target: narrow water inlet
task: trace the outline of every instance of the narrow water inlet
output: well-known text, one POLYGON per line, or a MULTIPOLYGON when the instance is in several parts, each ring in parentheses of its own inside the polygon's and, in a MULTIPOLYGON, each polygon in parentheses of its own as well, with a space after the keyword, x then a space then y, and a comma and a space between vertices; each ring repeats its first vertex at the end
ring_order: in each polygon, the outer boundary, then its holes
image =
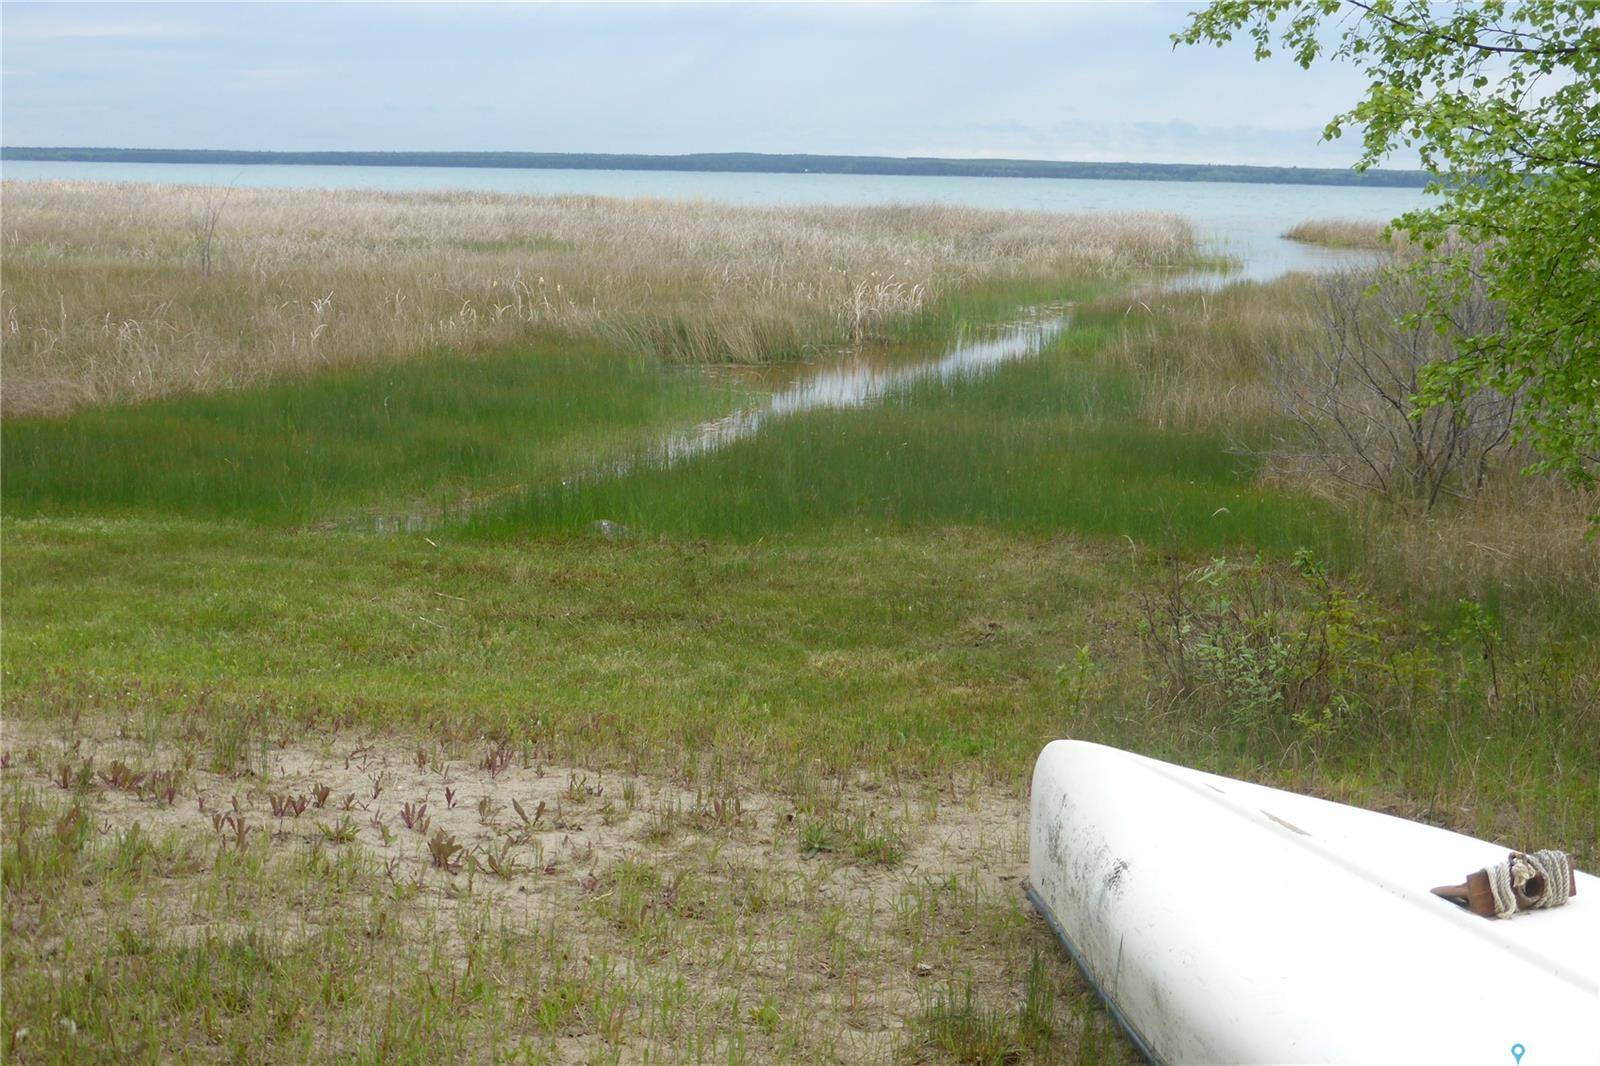
MULTIPOLYGON (((1068 309, 1064 304, 1026 309, 1018 320, 985 329, 977 341, 960 337, 938 357, 908 360, 880 351, 855 351, 813 366, 779 365, 763 372, 791 375, 761 401, 714 420, 670 434, 630 456, 599 461, 573 472, 561 484, 570 487, 620 477, 641 469, 669 467, 722 449, 761 432, 770 422, 811 410, 861 408, 879 401, 891 393, 926 381, 945 381, 980 374, 1005 363, 1036 357, 1070 325, 1068 309)), ((1296 269, 1319 273, 1382 262, 1383 253, 1346 249, 1323 249, 1275 238, 1292 255, 1244 256, 1236 270, 1181 270, 1172 275, 1148 279, 1146 292, 1216 291, 1241 280, 1268 281, 1296 269)), ((324 528, 365 530, 379 533, 422 532, 448 522, 459 521, 527 488, 519 484, 483 496, 404 510, 347 516, 328 523, 324 528)))
POLYGON ((995 336, 976 341, 960 340, 936 360, 894 365, 859 354, 804 376, 772 394, 766 401, 667 437, 657 455, 619 465, 616 472, 625 472, 643 462, 669 466, 719 449, 756 434, 770 421, 811 410, 860 408, 876 402, 888 394, 924 381, 946 381, 982 373, 1004 363, 1036 357, 1067 327, 1068 316, 1059 308, 999 327, 995 336))
MULTIPOLYGON (((642 468, 668 467, 718 450, 758 434, 768 423, 811 410, 864 408, 897 391, 927 381, 949 381, 980 374, 1006 363, 1035 358, 1068 327, 1069 317, 1064 306, 1035 308, 1021 319, 983 330, 982 339, 959 339, 936 358, 907 361, 859 351, 815 367, 809 367, 761 401, 720 418, 669 434, 655 445, 634 456, 593 466, 563 481, 567 486, 618 477, 642 468)), ((330 524, 332 528, 365 530, 378 533, 423 532, 446 522, 464 520, 477 510, 507 496, 513 489, 451 504, 353 516, 330 524)))

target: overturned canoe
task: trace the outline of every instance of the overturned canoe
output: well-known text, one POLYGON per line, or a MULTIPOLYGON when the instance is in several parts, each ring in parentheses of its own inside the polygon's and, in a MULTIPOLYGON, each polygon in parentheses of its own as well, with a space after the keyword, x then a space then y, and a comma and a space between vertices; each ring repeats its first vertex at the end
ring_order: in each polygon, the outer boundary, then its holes
POLYGON ((1152 1059, 1177 1062, 1303 1062, 1490 1063, 1511 1066, 1600 1060, 1600 880, 1579 872, 1568 904, 1500 920, 1479 917, 1429 891, 1506 858, 1508 848, 1407 820, 1199 772, 1095 744, 1060 740, 1044 748, 1034 772, 1031 816, 1030 894, 1135 1042, 1152 1059))

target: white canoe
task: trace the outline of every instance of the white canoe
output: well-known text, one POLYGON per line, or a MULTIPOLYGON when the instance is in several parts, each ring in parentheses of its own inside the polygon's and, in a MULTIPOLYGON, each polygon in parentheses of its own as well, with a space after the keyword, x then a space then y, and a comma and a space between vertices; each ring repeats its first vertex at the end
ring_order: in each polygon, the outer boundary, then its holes
MULTIPOLYGON (((1030 895, 1136 1043, 1153 1060, 1177 1062, 1275 1062, 1484 1063, 1519 1066, 1600 1061, 1600 879, 1578 872, 1576 894, 1566 905, 1499 920, 1480 918, 1429 892, 1507 857, 1507 847, 1374 812, 1211 775, 1087 742, 1059 741, 1046 746, 1036 765, 1032 787, 1030 895)), ((1561 847, 1557 841, 1526 841, 1523 848, 1561 847)))

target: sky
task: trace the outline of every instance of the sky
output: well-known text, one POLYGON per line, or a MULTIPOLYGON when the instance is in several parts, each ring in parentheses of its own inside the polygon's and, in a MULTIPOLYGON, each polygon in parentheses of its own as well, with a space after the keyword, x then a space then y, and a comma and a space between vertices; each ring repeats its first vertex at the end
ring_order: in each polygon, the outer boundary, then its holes
POLYGON ((0 138, 6 145, 329 150, 483 150, 654 153, 731 151, 1346 166, 1359 155, 1354 138, 1321 144, 1323 123, 1356 99, 1362 85, 1352 70, 1325 65, 1307 72, 1282 59, 1256 64, 1246 46, 1173 49, 1169 39, 1196 3, 883 5, 865 4, 78 4, 5 3, 0 8, 0 138))

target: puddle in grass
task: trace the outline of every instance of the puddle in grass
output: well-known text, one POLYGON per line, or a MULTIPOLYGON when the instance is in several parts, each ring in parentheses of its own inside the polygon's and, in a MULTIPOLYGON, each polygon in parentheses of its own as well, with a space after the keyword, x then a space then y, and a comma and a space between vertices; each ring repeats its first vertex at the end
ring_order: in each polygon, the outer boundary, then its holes
MULTIPOLYGON (((1066 308, 1058 306, 1035 309, 1019 320, 986 329, 976 338, 962 337, 935 358, 906 359, 903 354, 858 351, 829 362, 801 367, 785 366, 738 372, 741 378, 770 391, 764 399, 720 418, 667 435, 656 447, 623 460, 603 464, 574 476, 577 480, 617 477, 644 466, 671 466, 718 450, 757 434, 770 422, 811 410, 864 408, 895 392, 927 381, 946 381, 981 374, 1006 363, 1037 357, 1068 325, 1066 308)), ((524 490, 521 485, 440 506, 346 516, 325 528, 383 533, 417 533, 468 517, 471 513, 524 490)))

